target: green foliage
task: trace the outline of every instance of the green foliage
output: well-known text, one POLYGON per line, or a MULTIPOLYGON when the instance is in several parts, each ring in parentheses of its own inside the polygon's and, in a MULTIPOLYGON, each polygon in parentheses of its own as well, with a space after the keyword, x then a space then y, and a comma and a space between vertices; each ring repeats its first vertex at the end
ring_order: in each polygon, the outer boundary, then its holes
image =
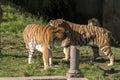
POLYGON ((11 33, 11 32, 15 33, 22 32, 26 25, 32 23, 37 23, 41 25, 46 23, 44 22, 42 17, 39 19, 38 20, 35 16, 25 12, 26 13, 20 12, 21 11, 14 9, 16 8, 13 8, 8 5, 8 6, 3 7, 4 11, 3 16, 3 21, 1 25, 1 30, 2 32, 11 33))
POLYGON ((85 74, 83 75, 87 76, 88 79, 93 80, 97 80, 95 79, 100 80, 104 80, 103 71, 101 71, 98 67, 94 66, 90 66, 89 68, 86 68, 82 70, 85 74))

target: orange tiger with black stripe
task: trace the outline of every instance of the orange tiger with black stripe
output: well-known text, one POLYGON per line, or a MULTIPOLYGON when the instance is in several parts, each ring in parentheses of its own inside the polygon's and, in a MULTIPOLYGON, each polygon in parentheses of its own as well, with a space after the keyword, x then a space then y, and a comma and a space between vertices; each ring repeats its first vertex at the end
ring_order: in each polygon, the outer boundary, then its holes
MULTIPOLYGON (((61 19, 55 19, 57 20, 52 20, 48 23, 53 26, 60 27, 58 26, 65 28, 66 31, 69 32, 68 38, 70 39, 70 44, 73 45, 80 45, 80 46, 84 45, 88 45, 92 47, 93 49, 95 48, 99 49, 107 55, 110 61, 110 64, 109 62, 108 66, 112 66, 114 61, 114 55, 111 50, 110 47, 110 40, 111 32, 104 28, 99 27, 91 25, 83 25, 77 24, 61 19)), ((64 47, 65 58, 67 61, 69 57, 68 57, 70 49, 70 47, 66 47, 65 49, 64 47)))
POLYGON ((54 41, 61 42, 61 46, 63 47, 68 45, 69 44, 69 40, 65 38, 67 37, 66 36, 65 29, 61 27, 54 27, 49 25, 41 26, 37 24, 29 24, 29 26, 28 24, 24 30, 23 35, 23 36, 26 47, 29 53, 28 59, 28 63, 31 64, 32 62, 32 57, 34 50, 37 50, 43 53, 44 69, 49 68, 47 67, 52 65, 52 49, 54 41))

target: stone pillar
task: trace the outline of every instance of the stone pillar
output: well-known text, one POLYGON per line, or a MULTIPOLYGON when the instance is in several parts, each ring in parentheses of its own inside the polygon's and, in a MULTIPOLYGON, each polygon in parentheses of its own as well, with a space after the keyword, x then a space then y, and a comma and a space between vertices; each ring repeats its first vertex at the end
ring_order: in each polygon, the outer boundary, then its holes
POLYGON ((70 48, 70 68, 66 76, 67 76, 68 80, 70 78, 75 78, 82 77, 84 76, 80 73, 79 66, 79 51, 80 50, 76 49, 76 47, 72 45, 70 48))

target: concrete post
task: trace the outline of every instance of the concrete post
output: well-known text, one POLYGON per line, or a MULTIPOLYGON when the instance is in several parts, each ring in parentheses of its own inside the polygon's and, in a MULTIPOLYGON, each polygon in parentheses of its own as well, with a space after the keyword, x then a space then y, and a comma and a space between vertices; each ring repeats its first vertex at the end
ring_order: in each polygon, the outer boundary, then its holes
POLYGON ((70 48, 70 68, 66 76, 68 77, 66 78, 74 78, 78 77, 82 77, 84 76, 80 73, 79 66, 79 51, 80 50, 76 49, 76 47, 72 45, 70 48))

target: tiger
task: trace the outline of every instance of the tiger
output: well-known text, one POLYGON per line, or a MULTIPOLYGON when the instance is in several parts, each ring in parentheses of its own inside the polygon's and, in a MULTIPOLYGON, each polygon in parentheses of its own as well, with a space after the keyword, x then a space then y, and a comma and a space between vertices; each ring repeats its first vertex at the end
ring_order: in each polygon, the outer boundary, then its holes
POLYGON ((55 42, 60 42, 62 47, 64 47, 70 44, 69 43, 70 40, 66 37, 67 35, 64 28, 60 27, 56 27, 49 25, 40 26, 39 24, 28 24, 25 28, 23 32, 23 38, 26 46, 26 50, 27 49, 29 54, 28 55, 28 64, 31 64, 32 62, 33 53, 36 49, 37 50, 43 53, 43 59, 44 65, 44 69, 46 69, 51 66, 52 66, 52 48, 55 40, 55 42))
MULTIPOLYGON (((101 27, 101 25, 98 19, 96 18, 92 18, 88 20, 88 25, 101 27)), ((99 49, 97 48, 93 48, 94 55, 94 59, 98 57, 99 57, 99 49)), ((120 45, 119 41, 114 38, 112 34, 110 37, 112 41, 113 39, 113 42, 117 45, 115 46, 120 47, 120 45)))
MULTIPOLYGON (((107 54, 107 56, 110 61, 110 64, 109 62, 108 66, 112 66, 114 63, 114 55, 112 51, 111 52, 110 43, 110 37, 112 33, 108 30, 104 28, 96 26, 90 25, 86 25, 73 23, 69 21, 67 21, 63 19, 58 19, 54 20, 50 20, 49 24, 56 27, 63 27, 68 33, 69 31, 68 37, 70 40, 70 45, 81 45, 79 46, 87 45, 91 46, 94 51, 94 48, 100 49, 106 56, 107 54)), ((63 51, 64 51, 65 55, 65 60, 68 60, 69 58, 68 56, 71 54, 67 52, 71 51, 70 50, 70 46, 66 46, 68 47, 65 47, 63 51)))

